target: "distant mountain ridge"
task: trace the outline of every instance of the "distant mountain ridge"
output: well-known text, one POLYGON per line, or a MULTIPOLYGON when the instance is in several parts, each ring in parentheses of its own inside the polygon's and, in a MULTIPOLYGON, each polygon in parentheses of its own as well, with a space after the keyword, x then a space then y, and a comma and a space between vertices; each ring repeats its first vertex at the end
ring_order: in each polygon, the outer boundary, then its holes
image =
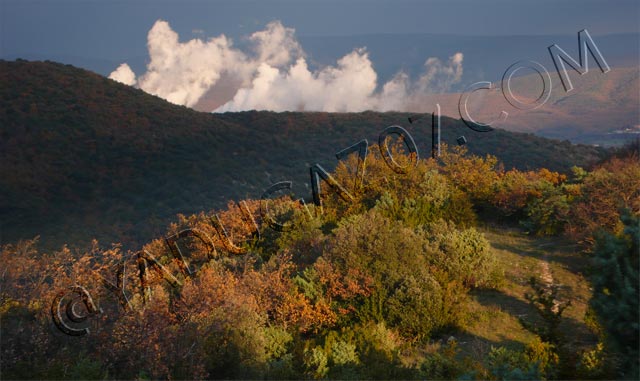
MULTIPOLYGON (((222 207, 228 200, 249 197, 257 198, 273 181, 294 180, 296 194, 308 198, 308 167, 319 162, 328 170, 336 165, 335 153, 365 138, 373 145, 382 130, 391 125, 402 125, 413 135, 422 156, 429 156, 430 126, 426 119, 409 125, 406 113, 297 113, 249 112, 218 114, 203 113, 172 104, 134 88, 120 84, 92 72, 53 62, 0 61, 0 213, 2 244, 41 234, 43 247, 56 247, 67 241, 80 245, 95 237, 104 242, 122 242, 130 248, 161 233, 177 213, 190 213, 222 207)), ((475 133, 456 120, 443 118, 442 141, 453 145, 460 135, 467 137, 469 150, 477 154, 494 154, 509 168, 513 166, 521 169, 543 167, 566 172, 572 165, 586 166, 601 157, 604 150, 499 130, 488 133, 475 133)))
MULTIPOLYGON (((516 61, 529 60, 540 62, 549 70, 553 83, 552 100, 540 109, 524 112, 511 108, 502 97, 486 97, 477 105, 486 120, 493 120, 494 113, 504 110, 510 113, 510 118, 498 127, 512 131, 531 132, 541 136, 569 140, 575 143, 609 145, 619 145, 638 136, 628 132, 620 132, 640 126, 640 115, 637 110, 640 103, 640 83, 637 76, 640 71, 640 34, 634 33, 599 35, 591 33, 593 38, 612 70, 603 76, 589 55, 590 73, 582 77, 569 68, 576 89, 571 93, 564 93, 547 48, 550 44, 557 44, 577 60, 578 41, 577 34, 549 35, 482 36, 429 34, 374 34, 331 36, 297 36, 298 40, 307 54, 306 58, 312 70, 336 64, 337 60, 357 48, 366 47, 378 77, 378 89, 400 71, 407 73, 413 82, 424 72, 424 63, 431 56, 444 62, 458 51, 464 54, 462 78, 443 94, 429 94, 403 103, 404 111, 417 112, 430 112, 436 103, 441 103, 444 115, 458 118, 457 105, 460 92, 468 85, 480 81, 499 83, 505 70, 516 61)), ((138 56, 108 59, 72 56, 47 57, 42 54, 31 53, 4 52, 0 58, 10 59, 23 58, 33 60, 50 59, 79 66, 107 76, 123 62, 127 62, 138 76, 144 74, 149 59, 143 50, 138 56)), ((194 108, 200 111, 212 111, 233 98, 237 84, 223 76, 220 83, 203 96, 194 108)), ((539 84, 535 74, 522 81, 520 87, 536 90, 539 84)), ((237 36, 233 39, 234 45, 242 49, 248 49, 248 40, 237 36)))
MULTIPOLYGON (((498 81, 493 83, 495 91, 479 91, 473 95, 469 103, 473 119, 480 121, 494 121, 502 110, 509 114, 506 120, 493 123, 495 127, 516 132, 524 132, 555 139, 567 139, 575 143, 592 144, 607 146, 621 145, 640 136, 640 66, 632 67, 614 68, 603 74, 597 66, 590 68, 588 73, 582 76, 572 70, 567 71, 575 88, 570 92, 564 91, 557 72, 550 72, 551 84, 552 89, 548 101, 538 108, 529 110, 521 110, 510 105, 501 91, 502 83, 498 81)), ((542 93, 543 85, 539 75, 535 73, 513 78, 510 85, 515 94, 523 103, 532 102, 542 93)), ((462 93, 448 93, 429 95, 423 98, 421 103, 413 106, 422 110, 433 110, 436 104, 440 104, 444 115, 459 117, 458 106, 462 93)))

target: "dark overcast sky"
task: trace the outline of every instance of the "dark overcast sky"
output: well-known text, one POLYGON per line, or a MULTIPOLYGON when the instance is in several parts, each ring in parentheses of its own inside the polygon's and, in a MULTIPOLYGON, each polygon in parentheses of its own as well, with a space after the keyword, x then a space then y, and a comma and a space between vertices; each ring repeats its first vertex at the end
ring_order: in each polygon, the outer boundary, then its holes
POLYGON ((0 55, 27 53, 80 56, 110 59, 144 55, 146 51, 146 33, 157 19, 167 20, 183 39, 198 35, 215 36, 223 33, 236 38, 260 29, 269 21, 281 20, 285 26, 294 27, 299 36, 368 34, 379 33, 421 33, 479 35, 531 35, 574 34, 582 28, 588 28, 592 35, 639 32, 640 1, 582 0, 486 0, 410 1, 406 0, 386 1, 379 0, 367 1, 268 0, 202 1, 60 1, 0 0, 1 6, 0 55))

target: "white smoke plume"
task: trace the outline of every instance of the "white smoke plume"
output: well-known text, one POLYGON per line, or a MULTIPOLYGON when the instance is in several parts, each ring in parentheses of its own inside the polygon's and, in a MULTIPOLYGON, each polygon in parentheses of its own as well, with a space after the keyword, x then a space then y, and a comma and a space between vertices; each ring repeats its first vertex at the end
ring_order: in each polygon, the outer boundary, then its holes
POLYGON ((182 43, 166 21, 158 20, 148 33, 148 47, 150 59, 146 72, 137 79, 127 64, 120 65, 109 77, 115 80, 138 87, 173 103, 203 109, 202 104, 209 99, 216 99, 208 110, 217 112, 251 110, 353 112, 368 110, 386 111, 390 110, 407 111, 426 94, 446 91, 454 84, 460 82, 463 71, 463 53, 455 53, 446 64, 437 58, 429 58, 425 61, 423 73, 413 85, 408 75, 400 72, 378 90, 377 74, 365 48, 357 48, 337 61, 337 65, 314 70, 309 69, 303 49, 295 38, 293 29, 284 27, 279 21, 269 23, 264 30, 253 33, 248 39, 251 45, 251 52, 245 52, 233 46, 233 42, 223 35, 205 40, 197 38, 182 43))
POLYGON ((109 75, 109 78, 126 85, 132 86, 136 84, 135 74, 131 69, 127 63, 123 63, 114 71, 109 75))
POLYGON ((341 111, 349 112, 370 109, 374 106, 373 102, 377 76, 365 51, 358 49, 340 59, 337 67, 328 67, 314 73, 310 71, 304 58, 300 58, 292 65, 285 70, 281 71, 265 63, 260 65, 256 75, 249 87, 240 89, 232 100, 221 107, 216 111, 235 111, 255 109, 279 111, 294 110, 341 111))
POLYGON ((450 89, 452 85, 460 82, 463 74, 463 69, 462 65, 463 59, 463 54, 459 52, 449 58, 448 64, 444 65, 438 58, 428 58, 424 65, 424 73, 420 78, 418 82, 418 88, 422 91, 427 92, 429 89, 432 92, 444 92, 450 89))
POLYGON ((148 46, 150 61, 147 67, 147 72, 138 79, 138 86, 145 91, 163 98, 173 103, 191 107, 198 101, 205 92, 219 80, 223 71, 227 68, 241 70, 245 65, 246 58, 243 53, 232 48, 232 43, 224 35, 204 41, 200 39, 193 39, 183 43, 179 42, 178 36, 165 21, 157 21, 148 34, 148 46))

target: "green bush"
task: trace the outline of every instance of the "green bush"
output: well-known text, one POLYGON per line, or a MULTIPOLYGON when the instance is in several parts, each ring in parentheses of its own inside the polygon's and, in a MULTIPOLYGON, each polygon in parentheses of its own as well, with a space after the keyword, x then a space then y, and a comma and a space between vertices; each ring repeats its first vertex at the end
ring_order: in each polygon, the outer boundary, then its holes
POLYGON ((504 347, 492 347, 488 357, 488 369, 492 376, 499 380, 537 380, 542 378, 539 366, 536 362, 532 362, 527 359, 523 352, 511 350, 504 347))
POLYGON ((343 221, 334 232, 334 236, 328 239, 328 247, 323 256, 341 271, 358 270, 370 276, 373 280, 373 291, 369 299, 360 305, 358 316, 364 321, 377 319, 381 316, 387 323, 389 327, 398 328, 403 336, 418 340, 426 338, 434 331, 457 324, 459 306, 466 292, 465 288, 451 284, 450 279, 442 275, 442 270, 433 267, 430 260, 437 249, 426 238, 424 232, 406 227, 402 222, 390 220, 375 209, 364 214, 350 217, 343 221))
POLYGON ((262 372, 267 359, 266 349, 270 349, 277 353, 282 352, 282 348, 273 337, 273 332, 271 332, 271 343, 267 338, 267 333, 263 328, 263 323, 261 318, 251 311, 240 310, 236 311, 220 308, 215 308, 209 317, 205 329, 210 333, 203 338, 203 348, 206 356, 205 363, 208 373, 213 376, 228 378, 254 378, 262 372))
POLYGON ((542 191, 542 197, 531 200, 526 206, 525 211, 528 218, 520 222, 526 230, 539 235, 558 235, 564 232, 565 226, 568 221, 568 216, 573 198, 569 192, 571 188, 576 188, 575 184, 556 186, 547 183, 547 188, 542 191))
POLYGON ((321 346, 316 346, 304 352, 304 364, 306 371, 307 376, 312 378, 319 379, 323 378, 327 375, 329 370, 328 365, 328 358, 325 352, 321 346))
POLYGON ((474 224, 476 218, 470 201, 467 195, 449 183, 446 177, 433 170, 427 170, 417 183, 409 183, 398 189, 387 189, 376 202, 376 207, 387 217, 400 220, 413 227, 424 225, 443 219, 453 221, 460 226, 470 226, 474 224))
POLYGON ((384 323, 377 323, 370 322, 354 327, 354 338, 359 356, 362 363, 362 373, 365 378, 380 379, 406 378, 406 373, 400 362, 400 346, 402 342, 398 334, 386 327, 384 323))
POLYGON ((457 342, 450 339, 446 346, 440 351, 430 354, 428 354, 420 365, 420 376, 427 379, 445 380, 452 380, 462 375, 465 369, 462 363, 456 359, 457 349, 457 342))
POLYGON ((622 220, 625 226, 623 233, 617 236, 610 233, 602 232, 596 236, 596 243, 593 260, 593 266, 598 270, 593 272, 592 278, 594 293, 591 304, 604 328, 607 347, 617 358, 619 377, 637 379, 639 374, 639 348, 640 344, 639 333, 640 322, 639 299, 640 279, 639 275, 640 237, 640 216, 628 212, 622 215, 622 220))
POLYGON ((577 365, 577 373, 579 377, 586 379, 602 379, 607 378, 610 369, 607 365, 607 358, 605 349, 603 343, 599 342, 593 349, 587 350, 582 353, 578 364, 577 365))
POLYGON ((529 282, 535 293, 526 293, 525 297, 529 302, 531 306, 535 308, 542 321, 536 324, 522 318, 520 320, 521 324, 530 331, 540 336, 542 340, 549 343, 558 345, 564 343, 564 337, 563 333, 559 328, 564 310, 571 305, 571 301, 567 300, 561 301, 559 298, 560 285, 556 284, 546 284, 540 281, 535 277, 530 277, 529 282))
POLYGON ((555 379, 557 375, 560 359, 556 349, 555 345, 543 341, 538 338, 536 338, 527 345, 524 353, 525 357, 529 362, 537 364, 539 369, 546 379, 555 379))
POLYGON ((280 359, 288 353, 293 340, 293 336, 285 330, 279 327, 264 327, 265 345, 265 353, 268 358, 273 359, 280 359))
POLYGON ((440 220, 438 223, 430 224, 425 230, 430 241, 437 247, 430 259, 432 265, 445 271, 451 279, 456 280, 468 287, 494 287, 499 280, 501 272, 491 251, 490 245, 483 234, 472 228, 457 230, 453 223, 440 220))
POLYGON ((431 274, 424 272, 415 276, 410 274, 398 283, 395 289, 389 296, 386 303, 387 309, 386 319, 392 326, 396 327, 408 337, 425 338, 433 331, 455 324, 451 316, 445 313, 447 303, 441 286, 431 274))

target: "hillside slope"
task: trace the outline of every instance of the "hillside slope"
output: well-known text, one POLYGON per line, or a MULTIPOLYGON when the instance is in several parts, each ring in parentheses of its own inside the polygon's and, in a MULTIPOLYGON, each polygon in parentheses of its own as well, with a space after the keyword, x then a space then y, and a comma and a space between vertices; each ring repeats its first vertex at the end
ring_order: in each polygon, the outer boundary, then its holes
MULTIPOLYGON (((160 234, 176 213, 188 213, 222 207, 230 199, 257 197, 274 181, 294 180, 297 195, 308 197, 308 167, 317 162, 329 169, 336 165, 335 153, 365 138, 377 144, 379 133, 389 125, 403 125, 413 136, 422 155, 428 155, 430 144, 430 124, 423 120, 410 126, 407 120, 408 114, 367 112, 354 114, 251 112, 220 114, 200 113, 165 101, 91 72, 52 62, 0 61, 0 222, 1 242, 5 243, 40 235, 43 247, 53 247, 69 242, 82 247, 94 236, 104 242, 123 242, 126 248, 135 249, 140 243, 160 234)), ((496 155, 507 167, 528 168, 546 167, 553 170, 566 171, 573 165, 587 166, 604 153, 600 149, 498 130, 488 133, 475 133, 454 119, 443 118, 442 140, 452 145, 461 134, 467 138, 470 153, 496 155)))

